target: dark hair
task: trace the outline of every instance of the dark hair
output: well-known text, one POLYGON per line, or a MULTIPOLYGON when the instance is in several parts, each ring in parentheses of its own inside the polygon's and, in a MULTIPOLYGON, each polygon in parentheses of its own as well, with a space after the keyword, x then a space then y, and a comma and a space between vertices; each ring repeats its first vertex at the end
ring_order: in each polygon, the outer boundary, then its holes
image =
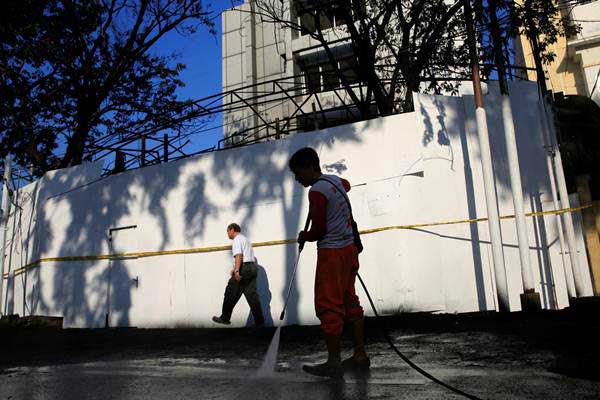
POLYGON ((236 223, 232 223, 228 225, 227 230, 229 231, 231 229, 238 233, 242 231, 241 230, 240 226, 236 223))
POLYGON ((319 158, 317 153, 314 149, 309 147, 305 147, 295 152, 290 159, 288 163, 290 170, 295 171, 296 168, 304 168, 311 167, 320 172, 321 171, 319 158))

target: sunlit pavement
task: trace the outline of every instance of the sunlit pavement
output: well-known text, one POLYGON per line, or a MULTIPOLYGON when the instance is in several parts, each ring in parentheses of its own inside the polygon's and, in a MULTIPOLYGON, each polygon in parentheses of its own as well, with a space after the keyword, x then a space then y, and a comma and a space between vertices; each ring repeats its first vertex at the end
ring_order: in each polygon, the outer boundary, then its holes
MULTIPOLYGON (((0 377, 0 399, 330 399, 452 399, 461 397, 419 375, 392 353, 371 322, 368 327, 372 367, 368 376, 347 374, 343 382, 328 381, 302 373, 301 364, 321 361, 326 354, 317 328, 311 327, 283 327, 276 371, 269 379, 256 379, 252 376, 260 366, 274 329, 132 330, 69 330, 51 333, 4 333, 0 377)), ((578 324, 566 314, 553 313, 531 317, 518 316, 506 321, 485 317, 466 320, 459 317, 431 317, 414 318, 406 324, 397 320, 386 321, 399 348, 416 363, 443 381, 483 399, 600 399, 600 380, 598 364, 598 350, 587 346, 597 343, 598 324, 578 324)), ((350 342, 344 341, 345 348, 349 351, 350 342)))

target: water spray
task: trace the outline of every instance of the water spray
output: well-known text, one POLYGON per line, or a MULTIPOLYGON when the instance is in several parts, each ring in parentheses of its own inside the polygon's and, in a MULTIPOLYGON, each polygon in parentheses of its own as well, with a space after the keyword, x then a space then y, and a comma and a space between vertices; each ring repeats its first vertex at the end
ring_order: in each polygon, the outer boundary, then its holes
MULTIPOLYGON (((272 339, 262 364, 256 372, 254 373, 253 378, 258 379, 269 378, 273 376, 277 357, 280 338, 281 324, 279 324, 272 339)), ((298 253, 288 288, 284 304, 279 320, 282 322, 285 316, 285 311, 290 298, 291 290, 295 277, 298 266, 300 255, 304 246, 304 242, 300 242, 298 248, 298 253)), ((308 230, 310 222, 310 213, 306 220, 304 229, 305 233, 308 230)))

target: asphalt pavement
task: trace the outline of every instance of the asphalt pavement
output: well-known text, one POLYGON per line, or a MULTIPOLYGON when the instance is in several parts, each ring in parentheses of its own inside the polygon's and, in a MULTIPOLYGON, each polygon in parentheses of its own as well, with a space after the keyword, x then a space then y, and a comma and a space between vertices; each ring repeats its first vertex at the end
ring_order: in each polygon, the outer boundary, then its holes
MULTIPOLYGON (((0 400, 75 399, 345 399, 455 399, 464 398, 418 374, 391 351, 380 332, 380 325, 387 330, 400 351, 421 367, 446 383, 482 399, 600 399, 600 364, 598 307, 536 313, 437 315, 415 314, 388 317, 379 322, 368 318, 366 327, 372 367, 368 374, 347 374, 342 382, 313 377, 302 372, 302 364, 322 361, 326 355, 323 341, 318 327, 283 327, 274 376, 258 379, 253 376, 261 364, 274 333, 274 328, 156 329, 40 329, 5 327, 0 330, 0 400)), ((350 355, 351 341, 345 338, 343 344, 346 354, 350 355)))

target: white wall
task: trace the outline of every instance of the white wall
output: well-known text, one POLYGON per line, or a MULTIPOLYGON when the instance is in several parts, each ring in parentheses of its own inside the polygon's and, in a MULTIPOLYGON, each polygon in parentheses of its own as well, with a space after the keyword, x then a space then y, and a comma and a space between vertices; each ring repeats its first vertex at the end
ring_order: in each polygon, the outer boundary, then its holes
MULTIPOLYGON (((114 252, 129 252, 185 249, 228 244, 225 227, 235 220, 254 242, 294 238, 303 225, 307 209, 306 190, 295 183, 287 167, 288 156, 301 147, 312 146, 318 150, 324 172, 338 173, 355 185, 349 193, 360 229, 395 225, 486 217, 472 98, 415 95, 416 112, 367 121, 240 148, 222 151, 115 175, 96 182, 100 169, 94 165, 56 171, 24 189, 20 199, 23 212, 15 214, 15 228, 9 232, 14 241, 10 270, 42 257, 108 254, 108 229, 137 224, 136 228, 113 233, 114 252), (59 193, 86 182, 92 183, 64 194, 59 193), (422 170, 424 177, 409 175, 422 170)), ((387 313, 406 311, 463 312, 495 309, 490 247, 486 222, 376 233, 364 236, 365 251, 361 256, 361 273, 380 311, 387 313)), ((212 326, 211 317, 219 314, 231 260, 228 251, 164 256, 113 261, 111 272, 111 325, 147 327, 166 326, 212 326)), ((6 310, 24 315, 62 315, 66 326, 104 326, 109 261, 49 262, 8 279, 6 310)), ((549 209, 551 200, 537 113, 535 85, 521 84, 512 87, 518 141, 527 210, 549 209)), ((567 306, 563 267, 558 252, 554 217, 528 219, 534 277, 546 308, 567 306)), ((296 245, 255 248, 260 270, 259 291, 266 312, 277 323, 296 255, 296 245)), ((316 250, 309 244, 302 253, 286 323, 315 324, 312 297, 316 250)), ((497 94, 486 95, 501 214, 513 214, 497 94)), ((514 220, 502 222, 512 310, 520 310, 519 297, 522 287, 514 220)), ((250 311, 242 298, 233 314, 233 326, 246 325, 250 311)), ((362 290, 358 289, 364 307, 370 309, 362 290)))

